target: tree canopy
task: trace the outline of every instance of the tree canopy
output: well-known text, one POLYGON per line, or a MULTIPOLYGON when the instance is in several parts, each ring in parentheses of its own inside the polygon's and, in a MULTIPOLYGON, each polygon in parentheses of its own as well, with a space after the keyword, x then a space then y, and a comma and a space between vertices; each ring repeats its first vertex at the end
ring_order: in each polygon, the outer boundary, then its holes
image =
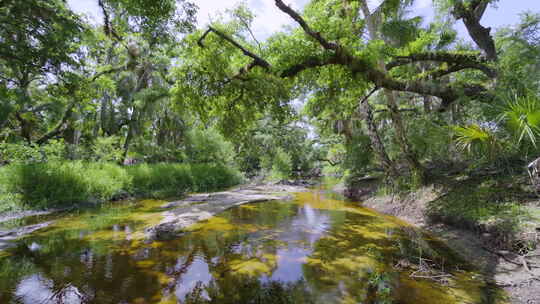
POLYGON ((64 1, 3 1, 1 8, 0 51, 1 140, 4 146, 22 144, 39 150, 56 140, 65 144, 67 158, 92 158, 92 151, 110 151, 109 160, 145 159, 149 161, 184 161, 210 158, 194 156, 192 149, 209 140, 217 144, 216 149, 234 155, 222 157, 250 172, 272 168, 271 161, 290 163, 293 170, 311 171, 316 167, 362 175, 371 170, 381 170, 391 177, 404 176, 421 183, 425 180, 434 161, 469 161, 476 150, 512 146, 483 156, 527 159, 536 149, 539 72, 538 13, 525 12, 519 24, 494 30, 482 20, 496 0, 433 0, 437 16, 428 24, 412 10, 415 1, 383 0, 374 5, 362 0, 313 0, 299 11, 280 0, 272 2, 294 24, 262 40, 254 35, 253 24, 256 17, 246 4, 238 4, 202 28, 196 26, 197 5, 190 1, 158 1, 153 6, 142 0, 95 0, 104 19, 94 26, 72 11, 64 1), (460 39, 454 27, 459 22, 465 26, 469 40, 460 39))

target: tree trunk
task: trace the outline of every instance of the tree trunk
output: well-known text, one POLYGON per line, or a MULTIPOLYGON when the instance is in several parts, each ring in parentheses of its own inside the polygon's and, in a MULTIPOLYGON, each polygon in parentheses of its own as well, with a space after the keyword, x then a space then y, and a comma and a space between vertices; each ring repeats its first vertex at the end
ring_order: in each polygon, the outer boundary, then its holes
MULTIPOLYGON (((417 156, 409 143, 403 121, 396 100, 396 93, 388 89, 384 89, 384 92, 391 117, 392 125, 396 132, 396 139, 397 143, 412 174, 413 179, 422 184, 425 182, 425 170, 418 160, 417 156)), ((379 32, 381 20, 377 19, 379 15, 370 13, 366 0, 360 1, 361 9, 365 17, 371 41, 380 39, 380 34, 379 32)), ((385 62, 379 59, 378 65, 381 71, 387 74, 385 62)))
POLYGON ((383 143, 378 133, 377 127, 374 121, 373 116, 373 112, 367 100, 360 103, 359 107, 362 118, 366 121, 367 127, 367 134, 369 138, 374 152, 383 168, 387 174, 391 177, 395 177, 399 175, 398 171, 394 162, 390 160, 383 143))
POLYGON ((132 139, 133 139, 135 130, 134 129, 136 111, 135 110, 132 114, 132 118, 130 120, 128 124, 128 128, 125 140, 123 150, 124 148, 123 157, 123 161, 121 162, 125 163, 127 159, 128 154, 132 139))
POLYGON ((412 148, 408 140, 405 127, 396 101, 396 95, 394 91, 384 90, 388 105, 393 127, 396 133, 396 141, 399 146, 405 160, 407 164, 411 171, 413 179, 417 182, 421 184, 425 184, 425 170, 418 160, 416 153, 412 148))
POLYGON ((431 104, 432 102, 431 97, 428 96, 424 96, 423 99, 423 104, 424 112, 425 114, 429 114, 431 111, 431 104))

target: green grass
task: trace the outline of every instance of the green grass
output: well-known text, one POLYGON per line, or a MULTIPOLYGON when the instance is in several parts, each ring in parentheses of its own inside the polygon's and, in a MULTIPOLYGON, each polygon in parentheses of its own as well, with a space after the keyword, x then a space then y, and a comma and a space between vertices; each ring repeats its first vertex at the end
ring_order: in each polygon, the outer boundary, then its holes
POLYGON ((68 207, 76 204, 89 202, 93 203, 111 200, 118 196, 128 194, 141 197, 146 196, 161 198, 181 195, 188 192, 213 191, 223 189, 240 183, 242 179, 238 171, 220 165, 210 164, 146 164, 124 167, 111 163, 94 163, 75 161, 55 162, 32 164, 19 164, 0 167, 0 212, 4 211, 26 209, 42 209, 52 207, 68 207))

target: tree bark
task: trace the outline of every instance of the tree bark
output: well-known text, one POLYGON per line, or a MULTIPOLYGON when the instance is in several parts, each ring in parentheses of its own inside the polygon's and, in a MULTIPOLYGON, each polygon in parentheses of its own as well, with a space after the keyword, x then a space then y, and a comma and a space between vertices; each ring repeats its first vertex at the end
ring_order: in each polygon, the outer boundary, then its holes
POLYGON ((366 99, 360 101, 359 106, 360 113, 362 117, 366 123, 367 127, 367 134, 369 138, 374 152, 377 158, 387 175, 391 177, 395 177, 399 176, 399 173, 394 162, 390 159, 387 153, 384 145, 379 135, 376 124, 375 124, 371 107, 366 99))
POLYGON ((490 32, 491 32, 491 28, 482 26, 480 23, 482 17, 486 10, 490 0, 474 0, 466 5, 463 4, 462 0, 456 0, 453 13, 456 18, 462 20, 471 38, 476 44, 485 54, 487 59, 491 61, 496 61, 498 58, 496 51, 495 44, 490 32))

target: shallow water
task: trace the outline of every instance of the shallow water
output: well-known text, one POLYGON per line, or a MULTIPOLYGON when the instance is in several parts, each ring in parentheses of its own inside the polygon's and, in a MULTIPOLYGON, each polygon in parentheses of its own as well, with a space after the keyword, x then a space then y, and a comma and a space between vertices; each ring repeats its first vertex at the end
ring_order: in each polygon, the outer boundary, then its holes
POLYGON ((142 232, 145 227, 160 222, 159 208, 163 202, 150 200, 105 205, 101 208, 63 217, 52 226, 19 240, 15 248, 0 254, 0 303, 406 303, 497 303, 501 292, 487 285, 469 264, 461 260, 440 242, 426 234, 398 220, 341 200, 328 198, 319 192, 298 193, 295 200, 250 204, 237 207, 192 227, 189 232, 172 241, 147 243, 142 232))

